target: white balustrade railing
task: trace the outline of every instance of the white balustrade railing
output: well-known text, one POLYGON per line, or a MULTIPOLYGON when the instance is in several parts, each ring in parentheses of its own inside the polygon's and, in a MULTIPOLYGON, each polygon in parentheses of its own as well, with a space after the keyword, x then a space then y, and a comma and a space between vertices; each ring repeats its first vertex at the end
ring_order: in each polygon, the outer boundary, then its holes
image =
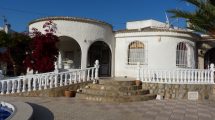
POLYGON ((210 68, 211 69, 176 69, 168 70, 154 69, 150 69, 140 68, 140 65, 138 65, 137 71, 137 80, 141 80, 142 82, 153 83, 157 83, 174 84, 214 84, 214 65, 212 64, 210 68))
POLYGON ((0 93, 1 95, 5 94, 16 93, 33 91, 46 89, 69 85, 79 83, 93 80, 98 79, 98 74, 99 64, 98 60, 97 60, 94 67, 92 67, 84 69, 67 71, 68 72, 53 72, 37 74, 28 75, 15 77, 13 78, 9 78, 4 80, 0 80, 0 93))

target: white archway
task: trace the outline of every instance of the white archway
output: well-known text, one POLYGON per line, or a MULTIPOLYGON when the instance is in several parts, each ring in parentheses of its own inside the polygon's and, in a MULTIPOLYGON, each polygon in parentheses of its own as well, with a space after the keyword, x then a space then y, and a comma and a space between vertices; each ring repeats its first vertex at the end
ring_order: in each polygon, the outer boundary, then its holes
POLYGON ((74 39, 70 37, 66 36, 61 36, 59 37, 60 41, 57 46, 58 46, 60 54, 58 59, 62 65, 58 65, 61 66, 63 67, 61 68, 67 69, 71 69, 69 68, 76 69, 80 69, 81 67, 81 55, 82 53, 81 48, 78 42, 74 39))

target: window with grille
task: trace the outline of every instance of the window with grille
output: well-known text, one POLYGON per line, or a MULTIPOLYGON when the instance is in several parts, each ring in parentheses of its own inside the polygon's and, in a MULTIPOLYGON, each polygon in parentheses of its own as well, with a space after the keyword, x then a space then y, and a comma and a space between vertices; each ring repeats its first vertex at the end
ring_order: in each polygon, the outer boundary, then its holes
POLYGON ((128 49, 128 64, 130 65, 134 65, 138 63, 139 62, 141 63, 139 64, 143 64, 145 63, 145 59, 144 56, 145 58, 144 44, 142 42, 138 41, 133 41, 135 42, 130 43, 128 49))
POLYGON ((184 67, 188 67, 188 49, 186 43, 181 42, 177 44, 176 57, 176 66, 184 68, 184 67))

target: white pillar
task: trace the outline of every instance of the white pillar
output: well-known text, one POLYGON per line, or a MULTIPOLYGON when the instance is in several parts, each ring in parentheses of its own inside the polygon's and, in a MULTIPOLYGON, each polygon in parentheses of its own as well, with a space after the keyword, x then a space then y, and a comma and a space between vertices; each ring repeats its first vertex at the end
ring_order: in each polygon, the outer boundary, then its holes
POLYGON ((214 64, 210 64, 211 76, 211 82, 214 83, 214 70, 215 72, 214 64))
POLYGON ((58 59, 58 68, 60 68, 61 70, 62 66, 62 57, 61 52, 59 52, 58 59))
POLYGON ((55 68, 54 72, 58 73, 59 72, 59 68, 57 62, 54 62, 55 68))
POLYGON ((100 78, 98 77, 99 69, 99 60, 96 60, 95 63, 94 67, 96 68, 95 71, 95 78, 96 80, 100 78))
POLYGON ((6 94, 9 94, 10 93, 10 89, 11 85, 10 86, 10 81, 8 79, 7 84, 7 90, 6 94))
POLYGON ((81 69, 85 69, 87 66, 87 62, 88 50, 87 52, 88 48, 87 47, 85 48, 80 49, 82 50, 81 53, 81 69))

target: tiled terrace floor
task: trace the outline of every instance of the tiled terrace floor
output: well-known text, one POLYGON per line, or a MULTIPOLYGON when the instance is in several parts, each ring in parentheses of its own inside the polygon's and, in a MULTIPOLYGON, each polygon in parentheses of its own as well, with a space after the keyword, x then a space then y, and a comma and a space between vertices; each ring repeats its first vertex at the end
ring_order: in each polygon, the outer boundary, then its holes
POLYGON ((82 100, 80 100, 73 98, 69 98, 61 97, 57 98, 43 97, 5 97, 1 96, 0 101, 20 101, 27 102, 33 107, 34 111, 34 119, 37 120, 215 120, 215 102, 211 102, 207 101, 199 102, 183 100, 156 100, 141 102, 126 103, 120 104, 99 103, 82 100))

